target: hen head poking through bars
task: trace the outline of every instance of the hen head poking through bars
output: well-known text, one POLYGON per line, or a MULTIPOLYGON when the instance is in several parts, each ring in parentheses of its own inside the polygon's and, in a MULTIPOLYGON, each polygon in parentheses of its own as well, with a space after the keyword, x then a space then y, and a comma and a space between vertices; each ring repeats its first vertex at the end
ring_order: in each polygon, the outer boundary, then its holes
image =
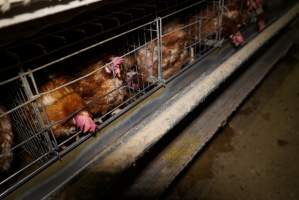
POLYGON ((120 57, 114 57, 111 62, 111 64, 105 67, 105 71, 109 74, 113 74, 113 76, 120 78, 121 78, 121 69, 120 69, 122 64, 124 63, 124 59, 120 57))

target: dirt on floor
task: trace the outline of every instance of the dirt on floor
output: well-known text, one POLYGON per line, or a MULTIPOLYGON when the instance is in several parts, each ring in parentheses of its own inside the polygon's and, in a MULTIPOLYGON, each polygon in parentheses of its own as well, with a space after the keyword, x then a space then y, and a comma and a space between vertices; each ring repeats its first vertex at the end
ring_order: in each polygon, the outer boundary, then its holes
MULTIPOLYGON (((197 157, 183 173, 179 176, 166 193, 163 199, 181 199, 222 200, 248 199, 252 200, 299 199, 299 55, 298 47, 292 49, 285 58, 280 61, 269 75, 232 117, 227 126, 220 131, 211 142, 197 157)), ((196 120, 190 126, 195 126, 196 120)))

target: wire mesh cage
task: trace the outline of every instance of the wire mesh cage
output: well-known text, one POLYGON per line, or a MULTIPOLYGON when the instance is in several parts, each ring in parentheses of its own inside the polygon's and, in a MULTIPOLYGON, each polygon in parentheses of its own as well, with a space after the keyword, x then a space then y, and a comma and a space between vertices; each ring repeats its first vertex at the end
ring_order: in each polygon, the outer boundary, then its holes
POLYGON ((223 0, 206 1, 201 1, 162 17, 158 17, 154 20, 110 38, 97 43, 34 69, 26 69, 14 78, 0 82, 0 91, 8 95, 1 99, 0 112, 0 131, 4 138, 11 138, 11 143, 1 145, 2 152, 0 159, 1 168, 2 158, 7 158, 9 164, 16 157, 24 158, 20 164, 16 164, 10 172, 3 174, 0 184, 3 191, 7 189, 6 184, 21 179, 25 181, 34 175, 36 170, 46 166, 52 161, 90 137, 90 133, 100 129, 133 106, 152 91, 156 89, 191 65, 194 60, 202 57, 215 48, 220 46, 222 41, 222 28, 223 0), (8 124, 8 128, 2 127, 8 124))
POLYGON ((33 96, 25 76, 21 75, 11 79, 0 83, 0 91, 7 95, 1 96, 0 123, 0 139, 1 143, 0 162, 0 170, 1 172, 0 177, 1 193, 5 190, 8 183, 14 183, 24 178, 26 174, 30 173, 48 161, 52 157, 53 147, 50 137, 43 123, 42 124, 41 111, 36 100, 33 96))
MULTIPOLYGON (((94 132, 124 112, 147 93, 158 86, 158 76, 151 75, 151 81, 147 80, 146 76, 137 65, 137 58, 141 49, 148 45, 157 43, 158 31, 158 24, 155 20, 121 34, 63 58, 31 70, 26 71, 13 78, 0 82, 0 88, 7 96, 1 100, 1 124, 0 131, 2 137, 10 142, 2 142, 0 164, 8 173, 1 173, 1 188, 5 191, 6 185, 20 179, 25 180, 29 178, 35 170, 46 165, 51 160, 59 157, 63 153, 90 137, 90 132, 94 132), (74 59, 80 60, 83 53, 92 49, 96 52, 93 60, 87 63, 83 61, 73 66, 74 59), (10 165, 14 157, 21 159, 12 171, 10 165), (106 49, 104 54, 101 49, 106 49)), ((150 62, 158 57, 158 53, 146 52, 146 54, 150 53, 150 62)))
POLYGON ((202 57, 215 48, 220 46, 222 42, 222 19, 224 0, 215 0, 213 1, 200 1, 194 4, 165 16, 161 17, 161 43, 162 53, 161 57, 162 63, 163 79, 167 80, 176 75, 184 68, 191 65, 194 60, 202 57))

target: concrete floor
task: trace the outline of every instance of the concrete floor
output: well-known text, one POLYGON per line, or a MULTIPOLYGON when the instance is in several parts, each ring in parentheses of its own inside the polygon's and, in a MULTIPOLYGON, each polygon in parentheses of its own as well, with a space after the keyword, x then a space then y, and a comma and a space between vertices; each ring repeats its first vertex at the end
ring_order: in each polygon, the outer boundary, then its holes
MULTIPOLYGON (((257 200, 294 199, 299 199, 299 58, 299 49, 293 49, 288 55, 277 64, 275 68, 256 90, 240 108, 231 119, 225 128, 218 133, 208 146, 204 149, 184 172, 172 185, 163 197, 166 199, 185 199, 218 200, 253 199, 257 200)), ((196 120, 190 126, 195 126, 196 120)))

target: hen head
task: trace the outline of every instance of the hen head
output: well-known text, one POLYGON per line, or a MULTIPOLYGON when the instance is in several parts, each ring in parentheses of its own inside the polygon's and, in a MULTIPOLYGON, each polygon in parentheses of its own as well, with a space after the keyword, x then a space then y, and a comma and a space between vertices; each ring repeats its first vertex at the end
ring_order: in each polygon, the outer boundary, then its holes
POLYGON ((243 36, 240 31, 239 31, 235 33, 231 35, 230 34, 230 38, 232 42, 235 46, 239 46, 243 44, 245 41, 244 37, 243 36))
POLYGON ((105 69, 106 73, 111 74, 116 77, 121 78, 121 66, 124 62, 124 59, 120 57, 115 57, 113 58, 112 58, 111 62, 112 63, 105 67, 105 69))
POLYGON ((73 119, 74 123, 80 130, 80 131, 84 133, 89 132, 95 132, 96 130, 96 125, 92 118, 90 113, 86 111, 80 111, 73 119))
POLYGON ((142 81, 138 79, 140 78, 138 72, 132 71, 130 71, 126 73, 126 76, 128 87, 133 90, 137 90, 141 89, 141 83, 142 81))

